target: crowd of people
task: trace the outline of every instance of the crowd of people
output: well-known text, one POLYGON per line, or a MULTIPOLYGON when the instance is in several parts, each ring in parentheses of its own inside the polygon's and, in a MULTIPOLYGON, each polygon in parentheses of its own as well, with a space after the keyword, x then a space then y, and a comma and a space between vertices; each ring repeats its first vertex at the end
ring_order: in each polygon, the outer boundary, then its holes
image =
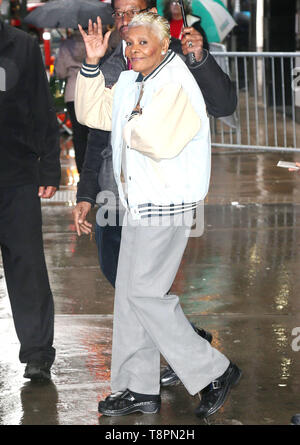
MULTIPOLYGON (((170 291, 186 246, 194 214, 208 192, 210 176, 210 132, 208 114, 217 117, 233 114, 237 101, 233 84, 208 51, 208 43, 199 19, 192 16, 188 9, 188 28, 183 26, 177 1, 166 1, 163 17, 158 15, 155 0, 111 0, 118 43, 110 46, 111 31, 103 33, 101 19, 94 23, 90 21, 87 30, 81 27, 62 45, 56 64, 57 76, 68 79, 65 99, 72 119, 76 160, 80 177, 73 217, 78 235, 89 234, 94 226, 87 218, 92 206, 99 204, 95 227, 100 266, 105 276, 115 289, 111 369, 111 395, 99 402, 98 411, 106 416, 119 416, 134 412, 157 413, 161 407, 160 387, 182 382, 190 395, 201 394, 201 400, 194 414, 203 419, 218 411, 242 374, 238 366, 211 345, 213 335, 189 322, 180 305, 179 298, 170 291), (110 208, 104 205, 105 192, 113 193, 114 201, 110 208), (165 356, 168 366, 160 376, 160 355, 165 356), (187 57, 191 52, 194 56, 193 63, 187 57), (113 219, 114 224, 102 223, 113 219)), ((26 364, 24 377, 36 381, 51 379, 51 367, 56 356, 53 344, 54 306, 44 258, 40 198, 51 198, 59 187, 60 175, 59 130, 39 47, 32 38, 0 21, 0 44, 1 66, 6 75, 4 85, 0 92, 0 108, 7 111, 0 114, 0 243, 6 280, 16 330, 20 343, 20 361, 26 364)))

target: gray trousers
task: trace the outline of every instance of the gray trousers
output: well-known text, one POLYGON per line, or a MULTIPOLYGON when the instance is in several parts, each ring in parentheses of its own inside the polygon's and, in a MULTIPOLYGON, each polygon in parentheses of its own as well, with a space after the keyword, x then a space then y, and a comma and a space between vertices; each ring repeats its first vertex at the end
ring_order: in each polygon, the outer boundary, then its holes
POLYGON ((182 224, 183 215, 176 215, 170 222, 170 217, 145 218, 138 221, 133 220, 130 213, 126 212, 123 224, 116 283, 114 310, 111 374, 111 389, 112 393, 129 389, 135 392, 154 395, 160 393, 160 355, 161 353, 178 376, 190 394, 194 395, 205 387, 213 380, 223 374, 229 365, 229 360, 196 333, 184 314, 176 295, 167 294, 176 276, 187 243, 192 221, 192 212, 184 213, 185 225, 182 224))

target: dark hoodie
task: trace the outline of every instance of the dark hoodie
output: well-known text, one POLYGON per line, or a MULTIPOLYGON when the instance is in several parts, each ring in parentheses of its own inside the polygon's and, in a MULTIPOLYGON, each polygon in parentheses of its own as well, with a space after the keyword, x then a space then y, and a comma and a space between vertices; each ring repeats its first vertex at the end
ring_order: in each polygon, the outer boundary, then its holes
POLYGON ((36 40, 24 32, 5 24, 0 19, 0 187, 15 186, 29 184, 34 184, 46 186, 59 186, 60 178, 60 161, 59 130, 55 111, 43 62, 40 49, 36 40))

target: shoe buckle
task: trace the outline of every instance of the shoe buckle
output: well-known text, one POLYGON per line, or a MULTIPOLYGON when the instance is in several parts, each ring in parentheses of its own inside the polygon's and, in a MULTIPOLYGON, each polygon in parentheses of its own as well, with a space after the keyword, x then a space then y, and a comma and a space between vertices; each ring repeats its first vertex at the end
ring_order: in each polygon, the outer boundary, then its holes
POLYGON ((219 389, 221 388, 221 384, 217 379, 216 381, 212 381, 211 383, 212 387, 215 391, 215 389, 219 389))
POLYGON ((124 398, 132 402, 136 401, 134 396, 130 391, 131 390, 126 389, 128 390, 126 390, 122 393, 120 397, 123 398, 124 398))

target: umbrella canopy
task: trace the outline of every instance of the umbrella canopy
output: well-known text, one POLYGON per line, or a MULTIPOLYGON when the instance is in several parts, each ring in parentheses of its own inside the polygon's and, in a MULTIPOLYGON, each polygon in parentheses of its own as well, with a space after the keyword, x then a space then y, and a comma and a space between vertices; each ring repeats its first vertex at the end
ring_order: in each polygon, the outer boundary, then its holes
POLYGON ((224 5, 221 0, 192 0, 192 7, 193 13, 201 17, 201 25, 205 31, 209 42, 222 42, 229 33, 237 24, 224 5))
POLYGON ((79 23, 83 28, 87 27, 89 18, 96 22, 97 16, 100 16, 103 25, 108 25, 113 23, 112 13, 112 9, 110 5, 96 0, 56 0, 45 3, 45 5, 35 9, 25 17, 24 22, 40 28, 70 28, 77 29, 79 23))
MULTIPOLYGON (((197 16, 201 17, 201 25, 205 32, 207 36, 208 42, 215 42, 219 43, 222 42, 232 29, 237 25, 235 21, 226 8, 222 1, 223 0, 192 0, 192 13, 197 16)), ((161 15, 163 8, 163 0, 157 0, 158 10, 161 15)))

